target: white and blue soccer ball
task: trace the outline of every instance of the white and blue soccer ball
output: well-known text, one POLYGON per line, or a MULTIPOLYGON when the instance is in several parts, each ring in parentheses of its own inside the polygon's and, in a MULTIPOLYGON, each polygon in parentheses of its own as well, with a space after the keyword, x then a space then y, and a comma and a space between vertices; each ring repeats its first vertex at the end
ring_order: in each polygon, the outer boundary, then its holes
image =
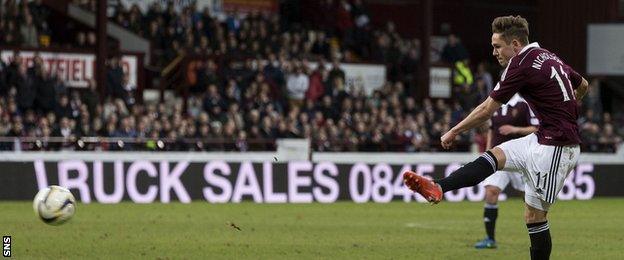
POLYGON ((75 198, 69 190, 63 187, 53 185, 40 190, 36 195, 33 202, 33 208, 35 212, 44 223, 51 225, 60 225, 70 220, 75 213, 76 205, 75 198))

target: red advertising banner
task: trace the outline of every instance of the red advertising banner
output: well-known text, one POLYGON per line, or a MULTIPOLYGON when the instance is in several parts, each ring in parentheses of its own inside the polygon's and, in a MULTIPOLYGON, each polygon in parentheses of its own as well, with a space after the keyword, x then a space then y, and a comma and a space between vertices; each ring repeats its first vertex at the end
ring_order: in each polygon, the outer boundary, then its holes
MULTIPOLYGON (((51 76, 58 76, 70 87, 84 88, 88 86, 88 81, 94 78, 95 74, 95 55, 88 53, 51 52, 19 51, 19 54, 27 66, 31 66, 34 58, 37 55, 42 58, 45 70, 49 72, 51 76)), ((129 83, 137 87, 138 69, 138 57, 134 55, 122 55, 122 65, 124 73, 128 75, 129 83)), ((1 59, 7 64, 13 59, 14 53, 12 50, 2 50, 0 54, 1 59)))

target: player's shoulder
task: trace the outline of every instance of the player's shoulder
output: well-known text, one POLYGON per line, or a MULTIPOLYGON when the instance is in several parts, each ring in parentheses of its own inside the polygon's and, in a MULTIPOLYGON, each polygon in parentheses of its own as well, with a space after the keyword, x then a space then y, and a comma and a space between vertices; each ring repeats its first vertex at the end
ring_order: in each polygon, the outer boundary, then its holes
POLYGON ((536 69, 538 72, 542 67, 535 67, 535 61, 539 61, 540 65, 544 61, 550 59, 555 59, 560 61, 558 57, 546 49, 542 48, 537 42, 533 42, 523 47, 523 49, 516 55, 511 58, 501 76, 501 79, 504 80, 508 74, 521 75, 529 75, 533 73, 533 70, 530 70, 530 68, 536 69))
POLYGON ((565 64, 556 54, 546 49, 541 47, 535 43, 536 44, 520 53, 517 57, 515 65, 524 71, 528 70, 537 72, 541 71, 542 65, 547 64, 557 63, 563 65, 565 64))

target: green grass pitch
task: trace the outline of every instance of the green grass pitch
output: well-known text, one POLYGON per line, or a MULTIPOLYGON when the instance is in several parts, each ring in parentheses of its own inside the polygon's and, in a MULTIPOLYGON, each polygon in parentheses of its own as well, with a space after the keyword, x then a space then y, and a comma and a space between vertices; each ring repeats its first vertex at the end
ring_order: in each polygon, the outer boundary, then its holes
MULTIPOLYGON (((12 236, 12 255, 17 259, 304 259, 528 259, 529 241, 523 219, 523 202, 516 199, 500 203, 497 233, 499 248, 494 250, 477 250, 472 247, 477 240, 484 237, 482 218, 482 203, 442 203, 433 207, 427 204, 395 202, 387 204, 358 204, 347 202, 331 204, 209 204, 203 202, 141 205, 129 203, 113 205, 91 204, 79 204, 74 218, 64 225, 56 227, 46 225, 35 216, 30 202, 0 202, 0 234, 12 236)), ((558 201, 549 212, 553 242, 552 259, 618 259, 624 255, 624 199, 597 199, 589 201, 558 201)))

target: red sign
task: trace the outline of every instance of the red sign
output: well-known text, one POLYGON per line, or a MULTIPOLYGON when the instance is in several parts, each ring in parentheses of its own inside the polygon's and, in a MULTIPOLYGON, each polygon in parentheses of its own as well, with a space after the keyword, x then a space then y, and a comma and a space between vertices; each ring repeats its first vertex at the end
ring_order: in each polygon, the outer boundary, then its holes
POLYGON ((227 12, 235 11, 243 13, 247 13, 257 11, 255 12, 270 13, 276 13, 278 9, 278 5, 276 0, 223 0, 223 10, 227 12))

